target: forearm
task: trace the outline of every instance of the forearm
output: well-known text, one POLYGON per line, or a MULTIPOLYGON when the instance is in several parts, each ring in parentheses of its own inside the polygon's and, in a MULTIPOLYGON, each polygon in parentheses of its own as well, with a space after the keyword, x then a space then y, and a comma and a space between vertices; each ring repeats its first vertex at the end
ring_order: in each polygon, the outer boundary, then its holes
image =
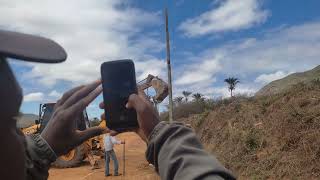
POLYGON ((40 136, 41 135, 29 135, 31 136, 26 136, 27 147, 26 148, 26 163, 27 179, 38 180, 43 180, 48 178, 48 171, 50 167, 51 162, 55 161, 57 157, 50 147, 40 136))
POLYGON ((111 141, 113 144, 121 144, 123 142, 121 140, 117 140, 114 136, 113 138, 112 136, 111 141))
POLYGON ((155 127, 150 136, 146 155, 149 162, 155 165, 157 171, 162 179, 234 179, 230 172, 219 163, 217 159, 205 152, 200 142, 191 129, 186 127, 180 123, 175 123, 169 124, 162 122, 155 127))

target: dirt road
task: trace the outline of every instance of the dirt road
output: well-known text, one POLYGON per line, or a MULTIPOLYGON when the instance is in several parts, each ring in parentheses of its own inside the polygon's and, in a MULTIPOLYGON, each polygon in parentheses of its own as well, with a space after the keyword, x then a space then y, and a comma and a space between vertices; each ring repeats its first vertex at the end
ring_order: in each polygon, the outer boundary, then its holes
MULTIPOLYGON (((116 177, 112 176, 106 177, 104 175, 104 159, 99 160, 100 169, 91 170, 89 162, 85 161, 83 165, 79 167, 75 168, 60 169, 52 168, 49 172, 49 180, 98 180, 102 179, 119 180, 124 179, 151 180, 155 180, 160 179, 154 171, 152 166, 150 166, 146 160, 144 155, 146 147, 145 143, 134 133, 124 133, 117 136, 117 138, 126 141, 125 154, 125 176, 120 176, 116 177)), ((115 148, 119 163, 119 173, 123 174, 123 145, 116 145, 115 148)), ((111 160, 110 167, 110 172, 113 173, 113 163, 111 160)))

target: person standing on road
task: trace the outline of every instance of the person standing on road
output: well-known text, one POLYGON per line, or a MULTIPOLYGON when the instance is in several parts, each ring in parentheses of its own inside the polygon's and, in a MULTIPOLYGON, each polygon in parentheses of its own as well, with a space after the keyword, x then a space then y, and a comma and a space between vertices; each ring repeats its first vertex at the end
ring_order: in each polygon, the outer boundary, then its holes
MULTIPOLYGON (((74 125, 77 119, 77 115, 83 111, 102 91, 101 80, 95 81, 89 84, 76 87, 66 92, 56 103, 52 117, 48 124, 41 134, 30 135, 24 136, 21 131, 16 128, 16 121, 15 117, 18 115, 23 96, 22 90, 17 81, 10 66, 7 61, 13 58, 27 61, 49 63, 56 63, 64 61, 67 57, 63 48, 51 40, 31 35, 0 30, 0 84, 2 85, 0 89, 0 117, 1 121, 0 132, 0 144, 5 148, 0 148, 0 179, 9 179, 20 180, 31 179, 44 180, 48 178, 48 170, 57 157, 66 153, 90 138, 111 131, 107 128, 93 127, 79 132, 74 125)), ((139 126, 135 131, 147 144, 146 158, 148 162, 154 165, 156 172, 160 175, 161 179, 174 179, 178 180, 187 179, 235 179, 231 172, 221 165, 217 159, 206 152, 197 136, 191 129, 180 123, 173 123, 161 122, 158 114, 143 92, 130 95, 126 108, 135 109, 137 113, 139 126)), ((99 107, 104 108, 104 104, 102 102, 99 107)))
POLYGON ((114 144, 125 144, 125 142, 124 141, 120 141, 115 138, 115 135, 117 135, 117 133, 113 131, 111 131, 110 134, 106 134, 104 137, 105 155, 105 176, 110 176, 109 169, 110 157, 113 161, 114 165, 114 176, 118 176, 119 175, 118 170, 119 167, 117 158, 115 153, 113 149, 114 144))

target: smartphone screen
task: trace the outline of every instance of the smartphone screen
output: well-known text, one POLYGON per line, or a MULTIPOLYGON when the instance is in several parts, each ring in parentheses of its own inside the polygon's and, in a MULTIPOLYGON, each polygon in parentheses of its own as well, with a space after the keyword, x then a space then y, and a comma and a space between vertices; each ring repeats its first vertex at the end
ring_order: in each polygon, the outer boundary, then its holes
POLYGON ((132 129, 138 127, 137 117, 135 109, 127 109, 125 106, 128 101, 129 96, 134 93, 137 93, 137 89, 134 64, 132 60, 118 60, 116 61, 112 61, 104 62, 101 66, 101 71, 103 91, 103 95, 105 107, 105 115, 107 127, 110 129, 118 131, 124 131, 132 129))

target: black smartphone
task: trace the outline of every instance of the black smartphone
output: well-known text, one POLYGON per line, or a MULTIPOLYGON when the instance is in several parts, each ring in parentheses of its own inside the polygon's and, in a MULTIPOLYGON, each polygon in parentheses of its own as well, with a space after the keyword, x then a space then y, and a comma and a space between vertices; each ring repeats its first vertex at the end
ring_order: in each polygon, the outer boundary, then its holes
POLYGON ((118 131, 119 132, 127 131, 138 127, 137 117, 135 109, 127 109, 125 106, 128 101, 129 96, 134 93, 137 93, 137 88, 135 70, 134 64, 132 60, 126 59, 124 60, 120 60, 104 62, 101 66, 101 72, 103 91, 103 95, 105 107, 106 124, 109 129, 118 131))

